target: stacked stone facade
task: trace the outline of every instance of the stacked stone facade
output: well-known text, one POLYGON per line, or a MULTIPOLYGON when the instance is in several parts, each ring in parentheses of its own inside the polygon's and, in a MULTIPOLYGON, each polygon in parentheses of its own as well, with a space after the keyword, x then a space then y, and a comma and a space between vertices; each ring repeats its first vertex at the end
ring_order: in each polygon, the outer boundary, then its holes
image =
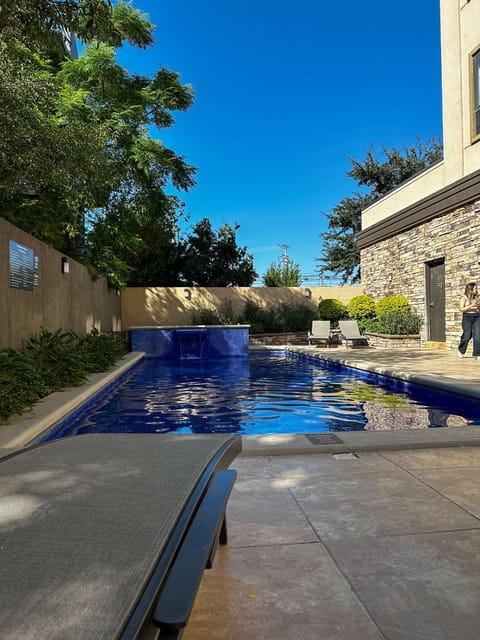
POLYGON ((472 280, 480 282, 480 265, 477 261, 477 254, 480 250, 480 200, 465 207, 460 208, 398 235, 361 250, 361 275, 366 294, 373 296, 376 301, 388 295, 404 295, 409 301, 411 306, 424 320, 421 335, 423 344, 427 341, 426 330, 426 263, 444 258, 445 264, 445 315, 446 343, 447 348, 456 348, 461 332, 461 314, 458 309, 460 296, 463 292, 466 283, 472 280))

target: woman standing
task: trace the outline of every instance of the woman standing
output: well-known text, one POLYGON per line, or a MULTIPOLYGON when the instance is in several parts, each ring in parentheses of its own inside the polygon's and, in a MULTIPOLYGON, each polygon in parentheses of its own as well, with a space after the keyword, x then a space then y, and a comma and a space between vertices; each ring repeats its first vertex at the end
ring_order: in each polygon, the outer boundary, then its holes
POLYGON ((470 282, 466 284, 464 295, 461 296, 459 309, 462 314, 462 327, 463 331, 458 348, 458 357, 463 359, 469 342, 473 336, 473 357, 480 360, 480 312, 477 283, 470 282))

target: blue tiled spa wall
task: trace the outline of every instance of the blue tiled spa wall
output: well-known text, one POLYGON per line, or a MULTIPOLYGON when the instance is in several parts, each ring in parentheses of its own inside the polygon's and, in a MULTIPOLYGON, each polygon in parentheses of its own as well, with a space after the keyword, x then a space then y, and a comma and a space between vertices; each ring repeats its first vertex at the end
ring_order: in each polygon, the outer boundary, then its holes
POLYGON ((223 325, 221 326, 144 327, 131 327, 131 345, 132 351, 142 351, 151 357, 160 357, 168 359, 193 359, 235 357, 248 357, 249 325, 223 325))

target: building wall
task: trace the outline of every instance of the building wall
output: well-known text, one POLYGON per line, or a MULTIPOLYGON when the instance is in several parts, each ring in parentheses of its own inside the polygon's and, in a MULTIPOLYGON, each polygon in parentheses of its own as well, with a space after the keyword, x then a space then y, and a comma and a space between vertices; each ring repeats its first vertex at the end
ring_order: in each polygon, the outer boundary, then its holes
POLYGON ((87 269, 77 262, 70 260, 70 271, 67 275, 61 272, 62 254, 4 220, 0 218, 0 347, 19 348, 23 340, 37 334, 42 327, 52 331, 60 328, 85 333, 95 327, 102 332, 119 331, 121 327, 120 312, 120 299, 114 291, 108 289, 105 279, 101 278, 93 281, 87 269), (39 286, 33 287, 33 292, 10 287, 10 277, 9 244, 10 239, 33 250, 39 261, 39 286))
MULTIPOLYGON (((404 295, 421 317, 425 319, 427 312, 425 298, 425 263, 441 258, 445 259, 446 348, 457 348, 461 330, 461 314, 458 310, 460 297, 467 282, 473 280, 480 281, 480 266, 477 262, 478 240, 480 236, 480 206, 470 205, 443 216, 362 250, 361 254, 362 280, 365 284, 365 293, 372 296, 377 300, 388 295, 404 295), (388 273, 392 273, 392 283, 387 282, 388 273)), ((422 330, 422 341, 426 340, 425 323, 422 330)))
POLYGON ((471 117, 470 54, 480 46, 480 0, 440 0, 442 54, 441 58, 443 134, 444 160, 408 181, 365 210, 362 215, 362 231, 371 226, 473 172, 480 168, 480 140, 472 144, 471 117))
POLYGON ((192 313, 202 307, 211 307, 218 309, 227 302, 231 303, 235 314, 239 314, 248 300, 255 302, 262 308, 276 307, 283 303, 308 305, 315 309, 321 300, 327 298, 335 298, 346 304, 353 297, 363 293, 363 286, 353 286, 336 287, 280 288, 256 287, 212 288, 175 287, 167 288, 128 288, 122 292, 121 301, 122 329, 127 331, 131 326, 173 325, 192 324, 192 313), (186 288, 192 296, 188 299, 183 295, 186 288), (310 297, 305 296, 305 292, 310 292, 310 297))

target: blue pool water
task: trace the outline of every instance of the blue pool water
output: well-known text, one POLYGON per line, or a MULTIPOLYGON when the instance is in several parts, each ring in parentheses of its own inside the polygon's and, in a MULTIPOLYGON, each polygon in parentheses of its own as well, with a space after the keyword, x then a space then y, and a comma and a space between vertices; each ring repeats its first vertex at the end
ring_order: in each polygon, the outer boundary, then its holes
POLYGON ((121 382, 95 398, 86 409, 78 411, 48 432, 42 440, 77 434, 105 432, 180 433, 237 433, 247 435, 281 433, 317 433, 333 431, 411 429, 480 424, 480 410, 478 402, 418 385, 354 370, 318 360, 281 352, 255 352, 245 359, 225 359, 209 361, 194 360, 170 362, 154 358, 144 360, 126 375, 121 382))

